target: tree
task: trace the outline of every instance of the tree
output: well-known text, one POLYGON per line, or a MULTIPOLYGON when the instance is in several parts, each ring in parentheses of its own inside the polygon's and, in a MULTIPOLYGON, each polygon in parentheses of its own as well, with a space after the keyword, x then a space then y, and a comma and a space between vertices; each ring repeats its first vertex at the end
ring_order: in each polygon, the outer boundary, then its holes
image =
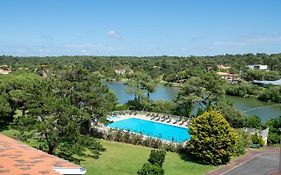
POLYGON ((97 121, 102 120, 106 113, 114 108, 115 104, 115 97, 95 76, 86 70, 78 68, 69 68, 55 72, 53 76, 46 79, 41 83, 41 87, 33 89, 32 97, 28 103, 28 110, 25 115, 16 118, 15 123, 20 131, 22 131, 21 135, 29 139, 31 138, 40 141, 39 147, 51 154, 55 154, 66 159, 73 161, 79 161, 72 155, 76 154, 80 155, 85 153, 86 149, 91 151, 88 155, 94 157, 98 157, 98 151, 103 149, 98 141, 82 133, 82 130, 85 130, 85 122, 90 126, 91 121, 97 121))
POLYGON ((161 168, 165 160, 166 152, 165 150, 151 150, 151 152, 149 156, 148 162, 152 164, 161 166, 161 168))
POLYGON ((260 136, 256 133, 251 136, 252 142, 253 144, 257 144, 261 146, 265 145, 264 144, 264 141, 262 137, 263 136, 260 136))
POLYGON ((164 175, 164 171, 160 166, 149 163, 145 163, 141 169, 139 170, 138 170, 137 174, 140 175, 164 175))
POLYGON ((193 118, 189 127, 190 131, 191 139, 187 144, 187 152, 193 157, 200 162, 207 164, 211 164, 216 165, 223 164, 229 162, 231 156, 235 150, 235 145, 237 141, 237 136, 234 131, 234 130, 222 115, 219 111, 211 109, 211 110, 205 112, 201 115, 196 118, 193 118))
POLYGON ((163 170, 162 166, 165 160, 166 151, 164 150, 151 150, 151 152, 149 156, 148 163, 145 163, 141 169, 136 173, 139 175, 162 175, 164 174, 164 170, 163 170))
POLYGON ((279 128, 281 128, 281 116, 280 116, 277 118, 271 119, 266 122, 266 126, 269 127, 268 143, 271 144, 276 144, 280 143, 280 136, 281 132, 280 132, 279 128))
POLYGON ((156 87, 156 83, 155 82, 149 75, 144 72, 137 71, 139 72, 136 72, 130 76, 130 80, 127 82, 128 88, 127 92, 130 94, 134 94, 135 95, 135 99, 139 100, 144 97, 144 94, 147 94, 148 99, 150 97, 150 93, 154 92, 156 87))
POLYGON ((244 126, 250 128, 255 128, 260 129, 262 125, 261 120, 259 116, 248 116, 250 117, 246 117, 245 123, 244 126))
POLYGON ((222 79, 216 75, 212 73, 208 73, 201 77, 193 77, 189 79, 188 80, 177 97, 175 101, 176 105, 176 110, 175 110, 177 115, 188 116, 190 116, 192 110, 196 104, 198 104, 200 109, 201 108, 205 109, 216 103, 221 99, 223 99, 223 98, 225 94, 225 88, 226 84, 225 80, 222 79))
POLYGON ((21 110, 23 116, 25 113, 28 107, 27 107, 32 100, 34 91, 35 90, 40 87, 43 81, 42 77, 39 76, 35 74, 26 72, 23 72, 21 73, 10 74, 4 77, 1 77, 0 90, 0 104, 2 104, 0 108, 0 112, 1 114, 6 116, 9 121, 12 121, 16 110, 21 110))
POLYGON ((220 100, 220 102, 216 103, 213 107, 219 110, 226 119, 230 124, 232 127, 236 128, 240 128, 244 127, 246 118, 245 114, 235 108, 232 103, 226 100, 220 100))

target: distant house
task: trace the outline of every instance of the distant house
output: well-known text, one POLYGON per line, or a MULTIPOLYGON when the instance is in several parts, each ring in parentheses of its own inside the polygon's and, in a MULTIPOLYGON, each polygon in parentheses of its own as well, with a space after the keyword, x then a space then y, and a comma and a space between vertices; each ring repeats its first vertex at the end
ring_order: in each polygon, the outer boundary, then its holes
POLYGON ((266 147, 267 144, 267 140, 269 131, 269 128, 263 129, 265 130, 260 130, 253 128, 244 128, 243 130, 246 132, 250 133, 252 135, 256 133, 260 136, 262 136, 262 138, 266 147))
POLYGON ((18 141, 8 137, 0 134, 0 175, 37 175, 41 174, 56 175, 82 175, 86 173, 86 170, 77 165, 52 155, 50 155, 44 152, 31 147, 18 141))
POLYGON ((1 67, 0 65, 0 74, 2 74, 6 75, 10 73, 11 72, 11 68, 6 65, 2 65, 1 67))
POLYGON ((115 69, 115 73, 119 75, 122 75, 126 73, 126 69, 115 69))
POLYGON ((255 80, 251 82, 254 84, 255 84, 265 87, 269 85, 281 86, 281 79, 274 81, 265 81, 255 80))
POLYGON ((221 64, 222 65, 217 65, 217 68, 220 70, 227 70, 231 68, 230 66, 226 66, 221 64))
POLYGON ((250 69, 264 70, 267 70, 268 68, 268 66, 267 65, 253 64, 254 65, 250 65, 246 66, 250 69))
POLYGON ((230 83, 234 83, 240 81, 241 80, 239 75, 237 74, 233 74, 225 72, 217 72, 217 76, 218 75, 224 79, 230 82, 230 83))
POLYGON ((121 68, 117 69, 115 69, 115 73, 118 75, 124 75, 125 73, 130 74, 134 73, 133 72, 131 69, 121 68))

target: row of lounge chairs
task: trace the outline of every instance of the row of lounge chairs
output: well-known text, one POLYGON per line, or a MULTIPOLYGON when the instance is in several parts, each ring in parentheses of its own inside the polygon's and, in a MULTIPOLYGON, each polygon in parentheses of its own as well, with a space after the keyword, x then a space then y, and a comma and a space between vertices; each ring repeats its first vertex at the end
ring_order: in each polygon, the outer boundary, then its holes
MULTIPOLYGON (((190 120, 186 118, 173 115, 168 114, 150 113, 146 113, 145 116, 150 117, 150 120, 154 120, 156 121, 170 123, 184 126, 182 125, 188 126, 190 122, 190 120), (172 120, 172 119, 174 119, 173 123, 172 120)), ((129 111, 115 111, 110 114, 112 115, 137 115, 138 113, 137 111, 133 111, 127 110, 129 111)), ((142 114, 144 114, 143 112, 142 114)))
POLYGON ((115 111, 110 114, 111 115, 137 115, 137 111, 115 111))
MULTIPOLYGON (((164 122, 169 123, 173 122, 172 121, 172 118, 176 118, 174 117, 172 117, 168 115, 164 115, 160 116, 159 114, 154 114, 156 115, 151 115, 151 118, 149 119, 162 122, 166 121, 164 122)), ((171 124, 186 125, 186 126, 190 123, 189 119, 185 118, 182 117, 182 118, 177 117, 173 123, 171 124)))

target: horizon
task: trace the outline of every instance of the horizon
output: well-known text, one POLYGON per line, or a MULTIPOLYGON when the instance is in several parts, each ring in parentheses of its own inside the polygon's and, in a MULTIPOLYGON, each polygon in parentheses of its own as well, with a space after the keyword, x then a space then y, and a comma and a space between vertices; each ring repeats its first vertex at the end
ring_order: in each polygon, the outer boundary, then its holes
POLYGON ((175 3, 171 1, 151 2, 147 0, 139 2, 106 0, 102 2, 66 0, 50 0, 42 1, 30 0, 26 1, 16 0, 0 2, 1 9, 0 16, 2 23, 0 30, 0 55, 6 55, 27 57, 32 56, 36 57, 53 56, 134 56, 138 57, 151 56, 172 56, 185 57, 194 56, 241 55, 250 53, 281 54, 281 20, 281 1, 260 1, 250 0, 246 2, 240 0, 229 2, 211 0, 205 1, 198 1, 192 0, 188 1, 180 0, 175 3))

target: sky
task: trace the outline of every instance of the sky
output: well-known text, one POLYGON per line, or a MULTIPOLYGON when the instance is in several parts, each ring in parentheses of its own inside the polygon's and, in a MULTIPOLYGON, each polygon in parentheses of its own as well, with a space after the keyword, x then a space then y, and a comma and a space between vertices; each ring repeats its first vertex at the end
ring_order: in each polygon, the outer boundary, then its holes
POLYGON ((31 56, 76 55, 122 55, 139 56, 172 55, 182 56, 197 55, 238 54, 249 53, 281 53, 281 0, 275 0, 0 0, 0 55, 31 56))

